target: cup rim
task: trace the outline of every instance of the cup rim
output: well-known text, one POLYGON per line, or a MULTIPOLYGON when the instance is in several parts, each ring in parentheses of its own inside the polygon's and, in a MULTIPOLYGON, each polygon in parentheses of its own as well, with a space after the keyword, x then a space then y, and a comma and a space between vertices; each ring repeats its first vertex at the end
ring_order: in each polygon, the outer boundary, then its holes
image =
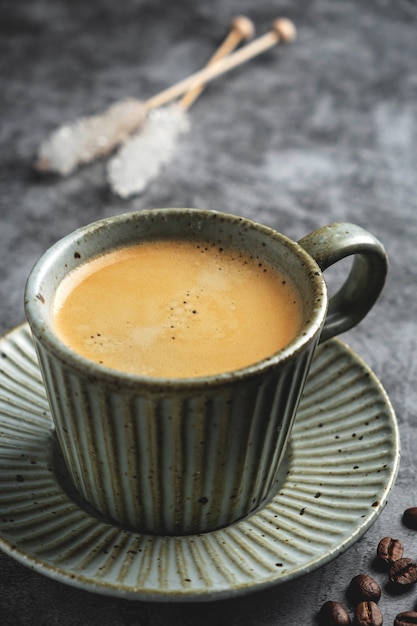
POLYGON ((91 378, 105 380, 109 383, 119 384, 122 378, 124 386, 133 387, 139 386, 189 389, 203 386, 221 384, 259 375, 282 363, 296 357, 304 347, 320 335, 327 311, 327 288, 320 268, 316 262, 299 244, 280 232, 253 220, 233 214, 214 210, 176 207, 177 208, 158 208, 121 213, 89 223, 74 230, 50 246, 38 259, 28 276, 25 289, 24 303, 26 316, 33 335, 47 350, 64 364, 78 370, 82 369, 83 373, 91 378), (199 217, 203 219, 211 218, 229 222, 237 220, 241 225, 262 232, 265 237, 284 243, 306 266, 306 272, 314 282, 314 289, 316 293, 314 311, 294 339, 281 349, 259 361, 242 368, 210 375, 191 377, 161 377, 141 375, 111 368, 88 359, 65 344, 54 332, 45 315, 44 301, 39 287, 42 280, 52 268, 54 263, 63 252, 86 235, 90 237, 95 233, 114 224, 159 217, 163 218, 172 217, 179 214, 199 217))

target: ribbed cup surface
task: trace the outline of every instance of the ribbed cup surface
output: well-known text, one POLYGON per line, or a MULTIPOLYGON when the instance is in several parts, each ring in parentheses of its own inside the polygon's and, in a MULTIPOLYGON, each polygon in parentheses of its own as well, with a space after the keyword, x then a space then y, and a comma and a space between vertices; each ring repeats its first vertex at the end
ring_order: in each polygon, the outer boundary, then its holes
POLYGON ((215 385, 156 391, 139 384, 134 388, 93 379, 71 369, 37 343, 37 350, 49 397, 58 437, 67 467, 77 490, 93 506, 109 518, 134 529, 159 534, 190 534, 204 532, 225 526, 247 515, 276 493, 277 472, 312 354, 313 345, 296 359, 291 359, 266 373, 215 385))

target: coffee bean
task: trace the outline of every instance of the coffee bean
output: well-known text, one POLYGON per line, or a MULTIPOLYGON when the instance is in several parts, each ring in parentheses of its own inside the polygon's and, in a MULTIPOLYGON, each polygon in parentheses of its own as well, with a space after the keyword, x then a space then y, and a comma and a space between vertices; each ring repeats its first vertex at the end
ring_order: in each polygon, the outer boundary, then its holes
POLYGON ((401 541, 397 539, 393 539, 390 537, 385 537, 379 541, 377 549, 377 556, 387 563, 390 564, 399 559, 403 557, 403 545, 401 541))
POLYGON ((321 626, 345 626, 351 624, 350 616, 344 605, 338 602, 334 601, 327 601, 321 608, 319 616, 321 626))
POLYGON ((355 619, 358 626, 382 626, 383 622, 383 617, 381 612, 378 606, 375 602, 371 601, 366 601, 358 604, 355 611, 355 619))
POLYGON ((403 523, 408 527, 412 529, 417 530, 417 507, 411 507, 404 511, 403 516, 403 523))
POLYGON ((370 575, 360 574, 352 578, 348 588, 348 593, 354 604, 364 601, 371 600, 375 602, 378 602, 381 596, 381 589, 379 585, 370 575))
POLYGON ((411 611, 409 612, 404 612, 397 615, 394 621, 394 626, 409 626, 413 624, 417 624, 417 612, 411 611))
POLYGON ((406 585, 413 584, 417 582, 417 563, 410 558, 401 558, 393 563, 389 571, 389 577, 392 582, 402 585, 406 585))

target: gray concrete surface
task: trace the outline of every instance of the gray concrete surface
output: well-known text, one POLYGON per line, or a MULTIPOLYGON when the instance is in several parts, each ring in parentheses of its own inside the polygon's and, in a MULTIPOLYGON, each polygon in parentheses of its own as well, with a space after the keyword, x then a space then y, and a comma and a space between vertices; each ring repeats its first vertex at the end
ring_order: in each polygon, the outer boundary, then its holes
MULTIPOLYGON (((348 581, 363 570, 385 582, 373 563, 378 540, 387 534, 404 540, 409 556, 417 556, 417 534, 401 525, 402 510, 416 504, 417 308, 417 6, 414 0, 318 0, 314 1, 216 0, 209 2, 147 0, 75 0, 0 0, 0 332, 4 332, 24 320, 23 291, 26 277, 35 261, 47 246, 79 225, 123 211, 169 206, 187 206, 223 210, 259 220, 297 239, 317 227, 335 221, 353 221, 370 230, 384 242, 390 258, 390 275, 380 302, 360 327, 342 337, 376 373, 390 396, 399 420, 403 455, 397 481, 387 506, 375 524, 357 543, 331 563, 288 584, 238 598, 210 603, 172 604, 141 603, 100 596, 66 586, 35 573, 0 552, 0 621, 3 626, 262 626, 315 624, 317 611, 326 599, 343 600, 348 581), (279 14, 292 18, 298 27, 298 39, 292 46, 273 50, 210 85, 191 111, 192 129, 181 141, 174 159, 144 193, 127 201, 113 197, 106 183, 104 163, 96 163, 65 179, 40 178, 31 171, 38 144, 60 123, 101 110, 114 101, 129 96, 146 98, 201 67, 224 36, 230 18, 244 13, 252 18, 261 34, 279 14)), ((381 607, 388 625, 398 612, 417 607, 417 589, 395 596, 384 586, 381 607)))

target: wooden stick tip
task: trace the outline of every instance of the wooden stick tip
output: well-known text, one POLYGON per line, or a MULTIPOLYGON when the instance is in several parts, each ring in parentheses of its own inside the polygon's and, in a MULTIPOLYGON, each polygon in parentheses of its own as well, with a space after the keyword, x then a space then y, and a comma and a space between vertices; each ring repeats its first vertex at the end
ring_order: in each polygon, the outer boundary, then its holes
POLYGON ((231 28, 236 31, 241 35, 243 39, 248 40, 252 39, 255 33, 255 28, 253 23, 248 17, 244 16, 236 16, 231 23, 231 28))
POLYGON ((280 18, 273 23, 273 30, 275 30, 279 36, 281 40, 285 43, 290 43, 295 40, 296 36, 296 29, 294 24, 289 20, 285 18, 280 18))

